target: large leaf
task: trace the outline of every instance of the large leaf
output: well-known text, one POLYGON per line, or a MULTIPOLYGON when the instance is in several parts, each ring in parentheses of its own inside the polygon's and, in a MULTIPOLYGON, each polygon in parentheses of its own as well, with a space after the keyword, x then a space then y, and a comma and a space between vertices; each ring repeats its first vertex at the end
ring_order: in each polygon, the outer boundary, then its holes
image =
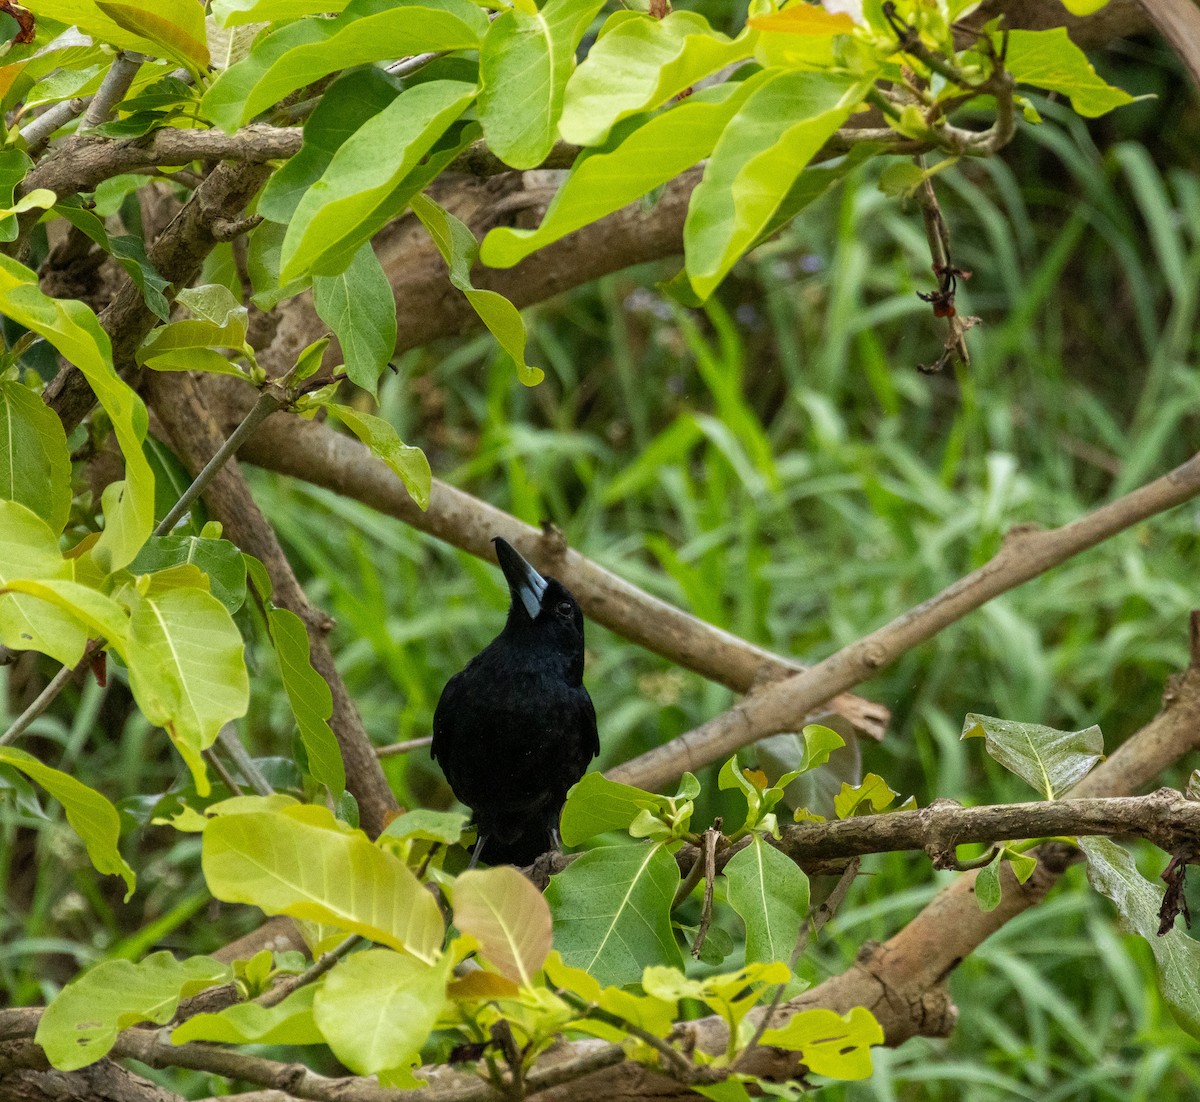
POLYGON ((797 1012, 783 1027, 765 1030, 761 1038, 761 1044, 796 1051, 798 1061, 814 1073, 842 1080, 858 1080, 870 1077, 872 1070, 870 1047, 883 1044, 885 1039, 882 1026, 865 1007, 854 1007, 844 1016, 827 1009, 817 1008, 797 1012))
POLYGON ((313 1002, 319 988, 311 984, 298 989, 275 1006, 268 1008, 254 1002, 237 1003, 217 1013, 202 1013, 194 1015, 172 1031, 171 1039, 174 1044, 199 1041, 233 1044, 278 1044, 301 1045, 323 1043, 325 1038, 314 1022, 313 1002))
POLYGON ((345 790, 345 768, 338 743, 328 723, 332 713, 332 695, 327 683, 311 665, 308 633, 302 620, 288 609, 270 608, 267 615, 269 632, 275 650, 286 695, 298 726, 308 760, 309 771, 316 782, 328 786, 335 798, 345 790))
POLYGON ((467 225, 424 195, 414 194, 410 201, 412 209, 428 231, 447 265, 451 284, 463 293, 476 313, 501 346, 514 360, 520 381, 528 386, 537 385, 544 377, 544 372, 539 368, 528 365, 525 360, 527 333, 520 313, 512 303, 498 292, 473 287, 470 273, 478 254, 479 247, 473 233, 467 225))
POLYGON ((1096 117, 1133 101, 1133 96, 1108 84, 1098 76, 1084 53, 1070 39, 1064 26, 1042 31, 1015 30, 1007 33, 1006 66, 1017 82, 1066 95, 1077 112, 1086 117, 1096 117))
POLYGON ((128 586, 119 593, 131 612, 126 656, 131 690, 140 709, 151 722, 165 729, 191 771, 198 791, 204 796, 210 791, 201 753, 215 741, 221 726, 245 713, 250 689, 243 655, 244 643, 227 609, 215 596, 196 588, 178 588, 144 594, 128 586))
MULTIPOLYGON (((88 585, 60 578, 11 579, 4 584, 4 589, 11 593, 26 594, 66 612, 85 627, 89 636, 104 640, 124 658, 127 654, 129 622, 124 609, 113 599, 88 585)), ((40 617, 43 610, 38 610, 36 614, 40 617)))
POLYGON ((342 829, 325 808, 301 806, 280 811, 223 816, 210 823, 204 833, 202 865, 211 892, 221 900, 253 904, 269 914, 281 914, 331 925, 409 953, 429 964, 436 960, 445 929, 437 902, 402 862, 371 843, 361 831, 342 829))
POLYGON ((452 888, 454 925, 462 932, 477 939, 483 956, 504 975, 515 982, 530 986, 544 963, 552 943, 552 919, 545 898, 521 873, 510 865, 483 870, 469 870, 459 875, 452 888))
POLYGON ((62 804, 69 823, 83 841, 92 864, 101 873, 122 876, 127 886, 126 901, 132 895, 136 881, 134 872, 121 856, 118 847, 120 820, 116 809, 104 796, 67 774, 43 764, 31 755, 14 747, 0 747, 0 763, 16 768, 40 785, 62 804))
POLYGON ((315 998, 314 1017, 336 1057, 360 1076, 410 1068, 446 1003, 446 987, 454 959, 447 953, 432 964, 380 948, 355 954, 338 964, 331 972, 315 998))
POLYGON ((426 457, 420 449, 404 444, 390 423, 379 417, 361 412, 350 407, 330 402, 325 408, 354 432, 359 439, 397 474, 416 503, 423 510, 428 507, 432 484, 432 474, 426 457))
POLYGON ((321 177, 338 148, 370 118, 381 111, 402 92, 402 83, 379 68, 369 67, 341 75, 321 98, 303 126, 304 140, 300 150, 271 176, 261 194, 256 210, 265 218, 280 223, 289 222, 304 192, 321 177))
POLYGON ((233 978, 230 965, 203 956, 177 961, 169 951, 156 952, 138 964, 125 960, 104 961, 65 987, 41 1015, 35 1038, 55 1068, 68 1072, 87 1066, 102 1058, 111 1048, 120 1030, 146 1020, 160 1025, 172 1019, 180 1000, 233 978))
POLYGON ((55 533, 60 533, 66 525, 72 499, 70 458, 65 434, 60 418, 31 390, 17 381, 0 381, 0 498, 20 502, 43 518, 55 533))
POLYGON ((600 773, 588 773, 568 791, 561 818, 561 838, 566 845, 575 846, 599 834, 616 830, 626 830, 645 808, 661 806, 663 799, 641 789, 609 780, 600 773))
POLYGON ((1080 731, 1066 732, 1039 725, 1016 722, 969 713, 965 719, 961 738, 984 737, 987 751, 996 761, 1026 781, 1047 800, 1057 799, 1093 768, 1103 757, 1103 737, 1098 725, 1080 731))
POLYGON ((565 140, 582 146, 604 143, 613 125, 627 116, 662 105, 704 77, 750 55, 755 32, 748 31, 734 40, 713 30, 703 16, 693 12, 674 11, 661 21, 643 13, 619 12, 610 17, 604 31, 568 83, 559 130, 565 140))
POLYGON ((8 258, 0 255, 0 312, 43 337, 83 373, 111 422, 125 461, 125 482, 111 484, 104 493, 105 528, 92 553, 103 569, 116 570, 131 561, 149 536, 153 525, 154 476, 141 448, 149 424, 145 404, 117 374, 113 366, 110 341, 93 312, 82 301, 53 299, 39 291, 36 274, 8 258))
MULTIPOLYGON (((69 580, 74 578, 74 564, 62 556, 55 533, 42 518, 20 503, 0 499, 0 589, 17 580, 69 580)), ((89 635, 76 617, 34 597, 17 592, 0 594, 0 643, 14 650, 35 650, 50 655, 65 665, 74 666, 82 657, 89 635)))
POLYGON ((554 144, 567 81, 575 67, 575 48, 603 4, 603 0, 549 0, 541 10, 526 11, 515 6, 501 13, 491 24, 480 51, 480 118, 488 146, 500 159, 515 168, 533 168, 542 162, 554 144))
MULTIPOLYGON (((214 82, 200 103, 206 116, 230 133, 292 92, 337 71, 353 66, 428 52, 478 48, 488 25, 485 13, 467 0, 425 0, 419 3, 395 3, 390 0, 354 0, 337 19, 311 18, 292 23, 260 39, 248 57, 226 69, 214 82)), ((376 154, 394 148, 387 143, 376 147, 376 154)))
POLYGON ((748 845, 737 853, 725 866, 729 903, 742 918, 746 929, 746 962, 790 961, 809 907, 809 884, 807 876, 787 857, 755 834, 748 845))
POLYGON ((346 6, 347 0, 213 0, 211 7, 212 14, 222 26, 231 26, 287 20, 309 15, 341 12, 346 6))
POLYGON ((784 70, 773 73, 755 88, 724 130, 691 200, 684 233, 687 274, 697 296, 704 300, 766 227, 805 166, 851 113, 866 88, 851 78, 837 73, 784 70))
POLYGON ((203 5, 197 0, 96 0, 96 7, 121 27, 154 43, 157 48, 151 52, 156 56, 173 58, 195 72, 203 72, 210 64, 203 5))
POLYGON ((1125 929, 1145 939, 1153 952, 1158 967, 1161 991, 1178 1023, 1194 1037, 1200 1037, 1200 945, 1184 931, 1174 926, 1159 937, 1160 911, 1164 894, 1163 888, 1146 880, 1139 872, 1130 853, 1107 837, 1082 837, 1077 841, 1087 860, 1088 878, 1094 888, 1109 898, 1116 906, 1125 929))
POLYGON ((670 922, 670 906, 681 879, 676 861, 662 843, 646 846, 621 845, 590 850, 553 878, 545 893, 554 918, 554 943, 566 963, 592 973, 600 983, 619 985, 636 981, 648 964, 683 965, 670 922))
POLYGON ((246 569, 244 559, 239 549, 228 540, 183 534, 152 537, 129 566, 130 573, 144 574, 190 564, 200 569, 208 578, 210 591, 231 614, 235 612, 244 604, 246 593, 246 569))
POLYGON ((503 226, 492 229, 482 242, 481 259, 489 266, 499 268, 511 267, 533 252, 617 210, 670 180, 710 154, 726 125, 762 78, 756 77, 740 83, 725 83, 698 93, 671 109, 655 116, 603 149, 583 153, 552 201, 538 229, 522 229, 503 226))
POLYGON ((374 395, 378 380, 395 351, 397 335, 396 303, 389 281, 370 243, 366 241, 360 247, 345 270, 337 275, 315 277, 313 281, 313 301, 317 314, 332 330, 340 345, 347 374, 352 382, 374 395))
POLYGON ((282 283, 308 272, 331 275, 345 267, 363 242, 404 207, 410 196, 424 186, 423 173, 413 173, 412 182, 401 185, 475 97, 476 87, 459 81, 437 80, 414 86, 370 118, 338 148, 320 179, 301 197, 284 239, 280 259, 282 283))
POLYGON ((38 0, 35 10, 38 16, 76 27, 82 32, 99 40, 133 52, 160 57, 160 48, 158 44, 143 35, 127 28, 102 12, 95 0, 38 0))

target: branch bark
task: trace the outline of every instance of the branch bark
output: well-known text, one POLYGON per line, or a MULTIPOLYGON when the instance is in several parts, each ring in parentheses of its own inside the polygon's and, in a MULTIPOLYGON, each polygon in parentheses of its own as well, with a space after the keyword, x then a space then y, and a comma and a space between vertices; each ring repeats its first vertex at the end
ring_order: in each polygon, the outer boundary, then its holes
POLYGON ((703 725, 608 772, 611 779, 651 789, 665 785, 688 770, 695 771, 775 732, 793 730, 817 704, 866 680, 896 658, 987 602, 1141 521, 1180 504, 1200 493, 1200 453, 1173 471, 1058 529, 1038 530, 1028 525, 1011 530, 993 559, 933 597, 804 672, 766 686, 703 725))

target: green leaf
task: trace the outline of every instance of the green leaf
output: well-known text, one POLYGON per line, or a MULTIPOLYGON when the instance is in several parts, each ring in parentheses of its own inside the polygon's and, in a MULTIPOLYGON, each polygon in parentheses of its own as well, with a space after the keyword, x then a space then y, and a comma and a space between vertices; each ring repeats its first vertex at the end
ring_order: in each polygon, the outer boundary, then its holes
POLYGON ((210 65, 202 3, 194 0, 96 0, 96 7, 121 27, 154 43, 158 48, 152 52, 156 56, 174 58, 192 71, 201 72, 210 65))
POLYGON ((997 851, 992 860, 985 866, 979 870, 976 876, 974 890, 980 910, 986 913, 995 909, 1001 901, 1002 894, 1000 878, 1001 852, 997 851))
POLYGON ((237 1003, 217 1013, 202 1013, 194 1015, 171 1032, 172 1044, 182 1044, 192 1041, 200 1041, 231 1044, 279 1044, 302 1045, 323 1043, 325 1038, 314 1022, 313 1001, 320 988, 312 983, 295 991, 274 1007, 266 1008, 254 1002, 237 1003))
POLYGON ((589 850, 551 880, 545 894, 554 918, 554 943, 567 964, 590 972, 600 983, 620 985, 638 980, 645 966, 662 963, 681 968, 682 962, 670 922, 670 907, 680 881, 678 865, 663 844, 645 846, 620 845, 589 850))
POLYGON ((1080 731, 1066 732, 1039 725, 1015 722, 969 713, 965 718, 962 739, 984 737, 988 754, 1003 766, 1023 779, 1048 800, 1057 799, 1093 768, 1103 757, 1103 735, 1096 725, 1080 731))
POLYGON ((339 77, 321 98, 303 126, 304 140, 300 150, 274 173, 265 185, 256 209, 265 218, 278 223, 288 223, 305 191, 321 177, 338 149, 369 119, 387 107, 402 91, 402 83, 379 68, 371 67, 352 71, 339 77))
POLYGON ((67 521, 72 499, 70 456, 62 423, 56 414, 29 388, 16 381, 0 380, 0 497, 23 504, 45 520, 54 533, 61 533, 67 521))
POLYGON ((1042 31, 1015 30, 1007 33, 1006 66, 1017 83, 1026 84, 1068 96, 1074 109, 1084 117, 1097 117, 1135 100, 1133 96, 1108 84, 1099 77, 1083 52, 1070 39, 1064 26, 1042 31))
POLYGON ((613 125, 627 116, 662 105, 703 78, 751 55, 755 32, 745 32, 734 40, 714 31, 701 14, 676 10, 660 21, 642 12, 619 12, 610 17, 599 38, 568 83, 559 130, 565 141, 584 146, 604 143, 613 125))
MULTIPOLYGON (((33 162, 24 151, 11 147, 0 151, 0 207, 11 210, 15 197, 15 190, 32 167, 33 162)), ((19 230, 17 218, 13 215, 0 217, 0 242, 8 242, 16 240, 19 230)))
POLYGON ((314 1018, 336 1057, 360 1076, 411 1068, 446 1004, 446 987, 454 961, 450 954, 444 954, 433 964, 381 949, 356 953, 335 966, 314 998, 314 1018))
POLYGON ((436 960, 444 935, 442 916, 435 899, 400 860, 372 844, 362 832, 342 827, 325 808, 303 805, 278 811, 224 816, 211 822, 204 831, 202 865, 210 890, 220 900, 253 904, 269 914, 283 914, 334 926, 409 953, 430 965, 436 960))
POLYGON ((842 74, 796 70, 773 71, 751 94, 727 125, 692 196, 684 231, 686 266, 693 290, 702 300, 708 296, 769 223, 802 170, 849 115, 865 93, 866 85, 842 74))
MULTIPOLYGON (((203 113, 229 133, 292 92, 337 71, 353 66, 424 53, 478 48, 488 26, 485 13, 467 0, 426 0, 422 3, 394 3, 389 0, 356 0, 337 19, 311 18, 292 23, 259 39, 248 57, 229 67, 213 83, 201 101, 203 113)), ((376 155, 399 147, 387 142, 375 148, 376 155)))
POLYGON ((760 1040, 761 1044, 796 1051, 799 1061, 813 1073, 841 1080, 858 1080, 870 1077, 872 1070, 870 1047, 883 1044, 885 1039, 882 1027, 865 1007, 855 1007, 844 1016, 827 1009, 820 1008, 798 1011, 783 1027, 765 1030, 760 1040))
POLYGON ((143 594, 130 585, 119 592, 131 615, 126 655, 131 690, 138 705, 149 721, 165 729, 186 763, 202 796, 210 791, 201 753, 213 743, 222 725, 246 713, 249 691, 243 641, 228 611, 216 597, 199 589, 181 588, 143 594))
POLYGON ((463 933, 475 938, 485 959, 503 975, 527 987, 532 986, 534 977, 542 968, 552 944, 552 922, 549 908, 542 893, 513 866, 501 866, 489 869, 473 869, 459 874, 451 889, 454 925, 463 933))
POLYGON ((375 395, 379 377, 395 352, 397 335, 396 302, 389 282, 370 242, 366 241, 360 247, 345 270, 337 275, 313 277, 313 303, 318 315, 332 330, 340 345, 347 374, 353 383, 375 395))
POLYGON ((1194 1037, 1200 1037, 1200 945, 1184 931, 1174 926, 1159 937, 1160 910, 1165 890, 1141 876, 1129 852, 1109 839, 1100 837, 1081 837, 1077 841, 1087 860, 1088 877, 1093 887, 1111 900, 1120 914, 1122 928, 1147 940, 1158 966, 1160 989, 1179 1025, 1194 1037))
POLYGON ((345 769, 339 745, 328 723, 332 713, 332 696, 328 684, 311 666, 308 633, 302 620, 288 609, 270 608, 267 615, 269 632, 276 654, 284 687, 303 742, 311 776, 320 784, 326 785, 336 798, 345 790, 345 769))
POLYGON ((180 1000, 232 979, 231 966, 203 956, 178 961, 166 949, 151 955, 137 965, 123 959, 102 962, 65 987, 42 1013, 34 1040, 42 1046, 51 1064, 60 1071, 73 1071, 97 1062, 110 1050, 120 1030, 146 1020, 161 1025, 172 1019, 180 1000))
POLYGON ((309 271, 319 274, 333 274, 347 266, 359 246, 406 205, 410 197, 424 186, 426 176, 438 163, 430 160, 420 173, 413 171, 475 97, 476 87, 460 81, 438 80, 413 86, 365 123, 337 149, 320 179, 307 190, 296 207, 282 246, 280 280, 285 282, 309 271))
POLYGON ((747 803, 747 812, 742 824, 737 829, 745 829, 753 826, 757 823, 762 802, 762 790, 751 781, 741 767, 736 754, 723 764, 718 776, 718 785, 721 790, 730 790, 735 789, 741 792, 747 803))
MULTIPOLYGON (((50 655, 67 666, 74 666, 82 657, 88 636, 79 619, 24 593, 0 593, 0 643, 14 650, 35 650, 50 655)), ((74 579, 74 565, 60 554, 57 535, 42 518, 18 502, 0 499, 0 589, 20 579, 74 579)))
POLYGON ((1109 0, 1062 0, 1063 5, 1072 15, 1081 16, 1088 16, 1100 10, 1108 4, 1109 0))
POLYGON ((741 83, 726 83, 702 91, 627 132, 625 127, 606 147, 582 153, 551 203, 537 229, 520 229, 503 226, 492 229, 483 240, 480 254, 484 263, 493 268, 510 268, 532 253, 646 195, 709 155, 726 125, 761 79, 759 75, 741 83))
POLYGON ((92 311, 80 301, 51 299, 39 290, 35 274, 9 258, 0 256, 0 312, 43 337, 83 373, 112 424, 125 461, 125 482, 111 484, 104 493, 105 528, 92 553, 102 568, 112 572, 130 562, 149 536, 153 525, 154 477, 141 448, 149 424, 145 404, 117 374, 113 366, 110 340, 92 311))
POLYGON ((126 902, 132 896, 137 878, 118 850, 120 820, 117 810, 104 796, 65 773, 45 765, 28 753, 12 747, 0 747, 0 763, 16 768, 40 785, 63 805, 68 822, 84 842, 92 865, 101 873, 121 876, 127 885, 126 902))
POLYGON ((399 815, 390 821, 379 838, 426 840, 451 845, 459 842, 470 818, 460 812, 449 811, 443 812, 420 808, 399 815))
POLYGON ((626 830, 645 808, 662 806, 663 801, 661 797, 638 788, 609 780, 600 773, 588 773, 568 791, 561 817, 560 834, 565 845, 576 846, 595 836, 609 831, 626 830))
POLYGON ((540 165, 554 144, 567 81, 575 67, 575 50, 604 0, 548 0, 541 10, 527 11, 514 7, 504 11, 491 23, 480 50, 480 119, 489 148, 502 160, 514 168, 527 169, 540 165))
POLYGON ((341 12, 348 0, 213 0, 211 7, 212 14, 222 26, 233 26, 253 23, 282 21, 309 15, 341 12))
POLYGON ((519 310, 499 292, 474 288, 469 275, 478 255, 478 243, 468 226, 427 197, 418 193, 410 197, 411 208, 426 228, 447 265, 451 284, 463 293, 474 310, 501 346, 514 360, 520 381, 527 386, 537 385, 545 377, 542 370, 525 363, 526 331, 519 310))
POLYGON ((354 432, 357 437, 397 474, 418 506, 423 510, 428 507, 433 477, 428 462, 422 450, 404 444, 391 424, 380 417, 360 412, 349 407, 330 402, 324 407, 354 432))
MULTIPOLYGON (((162 56, 161 47, 154 41, 128 28, 104 13, 95 0, 38 0, 36 11, 39 17, 77 27, 83 33, 120 48, 151 56, 162 56)), ((149 5, 157 0, 145 0, 149 5)))
POLYGON ((889 808, 898 795, 879 775, 869 773, 863 779, 861 784, 857 785, 843 783, 840 791, 833 801, 834 812, 837 817, 843 819, 862 814, 878 814, 889 808))
POLYGON ((11 592, 29 595, 58 608, 72 616, 87 629, 87 635, 104 640, 124 658, 128 654, 127 638, 129 623, 124 610, 116 601, 90 586, 61 578, 20 579, 14 578, 5 582, 3 588, 11 592))
POLYGON ((742 917, 746 930, 746 961, 751 962, 790 961, 809 907, 809 882, 807 876, 787 857, 756 834, 751 836, 750 843, 726 864, 724 874, 728 884, 728 903, 742 917))
POLYGON ((179 534, 157 537, 152 536, 127 569, 135 575, 155 572, 187 564, 194 565, 208 577, 211 592, 231 614, 235 612, 244 604, 246 593, 246 566, 240 550, 228 540, 205 538, 192 535, 179 534))

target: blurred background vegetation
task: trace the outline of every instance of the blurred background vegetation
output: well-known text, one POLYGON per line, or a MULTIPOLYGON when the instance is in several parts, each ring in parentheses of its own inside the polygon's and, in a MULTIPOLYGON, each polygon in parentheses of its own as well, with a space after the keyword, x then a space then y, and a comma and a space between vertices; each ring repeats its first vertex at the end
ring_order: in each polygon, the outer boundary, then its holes
MULTIPOLYGON (((682 310, 655 288, 679 266, 668 262, 619 274, 528 312, 544 384, 527 391, 486 334, 407 353, 382 389, 382 409, 407 441, 425 447, 437 475, 533 523, 551 519, 577 549, 654 593, 777 652, 815 661, 916 604, 988 559, 1012 524, 1059 525, 1183 461, 1200 446, 1200 110, 1165 46, 1137 39, 1095 58, 1104 76, 1149 99, 1089 125, 1054 103, 1038 102, 1047 124, 1025 129, 1000 159, 952 168, 936 178, 959 264, 974 273, 959 293, 959 311, 980 316, 970 368, 928 377, 916 369, 939 354, 943 330, 914 292, 933 287, 920 213, 883 196, 872 164, 741 265, 705 311, 682 310)), ((922 805, 941 795, 972 804, 1031 798, 1018 781, 958 737, 968 710, 1073 729, 1099 722, 1110 750, 1155 714, 1166 677, 1183 666, 1200 550, 1200 504, 1158 517, 987 606, 902 659, 859 690, 894 713, 886 741, 864 746, 864 766, 922 805)), ((1175 1027, 1157 995, 1147 947, 1117 934, 1109 907, 1075 869, 1047 903, 1010 924, 959 969, 951 984, 962 1015, 955 1036, 878 1052, 872 1081, 828 1088, 828 1099, 1135 1100, 1200 1096, 1200 1045, 1175 1027)), ((210 906, 199 872, 199 839, 147 824, 156 796, 180 785, 175 756, 132 708, 119 668, 105 690, 90 683, 39 720, 27 744, 125 804, 128 854, 142 876, 132 905, 94 875, 56 809, 11 775, 0 776, 0 1004, 40 1003, 88 962, 165 946, 203 953, 243 931, 253 916, 210 906)), ((442 684, 499 629, 508 600, 498 570, 332 494, 255 471, 252 483, 315 603, 333 614, 339 664, 372 736, 380 745, 426 735, 442 684)), ((587 681, 599 712, 605 767, 667 740, 727 707, 732 695, 591 625, 587 681)), ((844 908, 803 966, 812 980, 845 968, 864 939, 889 936, 945 882, 922 855, 871 857, 844 908)), ((280 783, 294 783, 289 723, 272 663, 259 651, 246 737, 280 783)), ((425 751, 386 760, 402 804, 445 804, 450 797, 425 751)), ((196 1075, 198 1094, 217 1088, 196 1075)))

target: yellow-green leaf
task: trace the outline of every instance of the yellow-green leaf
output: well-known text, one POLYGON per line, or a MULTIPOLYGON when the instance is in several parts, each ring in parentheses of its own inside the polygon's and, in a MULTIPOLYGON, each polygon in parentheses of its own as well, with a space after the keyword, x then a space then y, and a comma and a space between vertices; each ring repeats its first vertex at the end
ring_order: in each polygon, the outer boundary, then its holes
POLYGON ((156 44, 156 55, 175 59, 194 71, 202 71, 210 65, 210 59, 206 38, 204 7, 198 0, 96 0, 96 7, 121 27, 156 44))
POLYGON ((843 1016, 830 1010, 818 1008, 797 1012, 784 1027, 766 1030, 760 1039, 762 1044, 788 1049, 796 1052, 801 1063, 814 1073, 842 1080, 858 1080, 868 1078, 872 1070, 870 1047, 884 1043, 883 1028, 865 1007, 855 1007, 843 1016))
POLYGON ((465 871, 455 880, 452 890, 454 924, 461 932, 477 938, 484 957, 506 977, 529 987, 535 975, 541 968, 551 947, 553 922, 544 897, 526 877, 509 865, 490 869, 465 871))
POLYGON ((61 533, 67 521, 72 498, 70 458, 65 433, 60 419, 31 389, 15 381, 0 381, 0 498, 20 502, 43 518, 55 533, 61 533))

